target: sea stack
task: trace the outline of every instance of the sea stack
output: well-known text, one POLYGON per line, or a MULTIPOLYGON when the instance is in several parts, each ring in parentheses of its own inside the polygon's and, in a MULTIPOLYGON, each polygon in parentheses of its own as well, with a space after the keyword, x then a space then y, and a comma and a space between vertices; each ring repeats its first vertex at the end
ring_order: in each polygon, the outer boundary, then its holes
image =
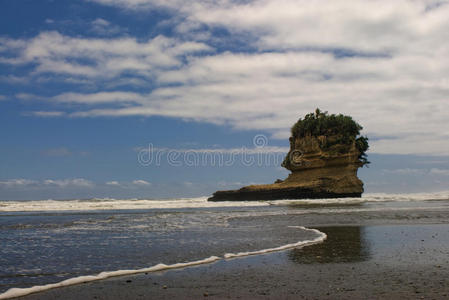
POLYGON ((237 190, 217 191, 207 201, 231 201, 262 200, 336 198, 347 197, 360 197, 363 192, 363 183, 357 176, 357 169, 369 163, 366 156, 366 152, 368 148, 368 138, 364 136, 359 136, 362 127, 349 116, 330 114, 316 109, 315 113, 308 114, 292 126, 290 140, 290 149, 281 165, 291 172, 285 180, 277 180, 274 184, 254 185, 246 186, 237 190))

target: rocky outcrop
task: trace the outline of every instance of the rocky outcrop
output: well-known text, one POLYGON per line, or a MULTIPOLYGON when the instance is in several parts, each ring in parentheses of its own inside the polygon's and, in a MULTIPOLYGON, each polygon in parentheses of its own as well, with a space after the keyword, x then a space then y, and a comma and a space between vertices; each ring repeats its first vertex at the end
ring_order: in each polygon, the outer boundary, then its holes
POLYGON ((357 148, 355 139, 349 143, 338 143, 341 139, 340 135, 322 136, 307 135, 303 137, 290 137, 290 150, 283 163, 284 167, 292 172, 284 181, 277 181, 273 184, 247 186, 238 190, 220 191, 215 192, 209 201, 233 201, 256 200, 297 199, 312 198, 362 197, 363 189, 363 183, 357 176, 357 169, 365 164, 360 160, 360 152, 357 148))

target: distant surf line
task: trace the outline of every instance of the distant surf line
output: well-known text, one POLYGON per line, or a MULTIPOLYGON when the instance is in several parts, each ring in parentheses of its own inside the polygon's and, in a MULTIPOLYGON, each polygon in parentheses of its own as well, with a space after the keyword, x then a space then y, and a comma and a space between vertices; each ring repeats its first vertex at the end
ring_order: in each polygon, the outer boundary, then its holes
POLYGON ((69 200, 40 200, 18 201, 0 201, 0 213, 11 212, 24 212, 83 211, 122 210, 149 209, 173 209, 196 208, 246 207, 261 207, 273 205, 279 205, 277 206, 300 204, 307 205, 314 204, 354 204, 388 202, 404 202, 442 200, 449 200, 449 191, 434 193, 408 193, 400 194, 370 193, 363 195, 362 198, 341 198, 319 199, 290 199, 270 201, 236 201, 208 202, 207 197, 167 199, 93 199, 83 200, 79 199, 69 200))

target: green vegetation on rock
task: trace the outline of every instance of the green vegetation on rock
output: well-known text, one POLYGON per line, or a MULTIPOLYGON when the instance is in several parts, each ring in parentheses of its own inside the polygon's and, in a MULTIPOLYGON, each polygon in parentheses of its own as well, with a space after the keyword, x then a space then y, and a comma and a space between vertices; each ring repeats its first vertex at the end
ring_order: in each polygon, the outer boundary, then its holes
POLYGON ((352 117, 340 114, 336 115, 321 111, 317 108, 315 113, 309 113, 302 119, 300 118, 291 128, 292 139, 303 138, 307 136, 317 137, 320 141, 320 148, 324 151, 333 154, 344 153, 350 150, 351 146, 355 144, 356 149, 360 152, 359 157, 360 162, 364 165, 369 164, 366 153, 369 147, 368 142, 368 138, 365 136, 360 136, 360 131, 364 128, 352 119, 352 117))

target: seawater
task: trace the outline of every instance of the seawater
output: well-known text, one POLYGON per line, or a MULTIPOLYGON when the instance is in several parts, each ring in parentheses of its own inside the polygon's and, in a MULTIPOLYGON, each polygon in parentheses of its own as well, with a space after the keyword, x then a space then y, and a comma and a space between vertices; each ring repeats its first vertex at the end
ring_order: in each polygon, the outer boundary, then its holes
POLYGON ((255 202, 207 202, 207 197, 187 199, 149 200, 131 199, 127 200, 113 199, 20 201, 0 201, 0 298, 21 295, 45 289, 114 276, 139 272, 147 272, 213 262, 217 260, 281 250, 320 242, 327 238, 325 234, 315 229, 302 227, 299 221, 287 224, 283 222, 265 222, 266 218, 277 216, 356 212, 427 207, 426 202, 432 202, 436 208, 447 205, 449 193, 432 194, 373 194, 360 198, 304 200, 290 200, 255 202))

